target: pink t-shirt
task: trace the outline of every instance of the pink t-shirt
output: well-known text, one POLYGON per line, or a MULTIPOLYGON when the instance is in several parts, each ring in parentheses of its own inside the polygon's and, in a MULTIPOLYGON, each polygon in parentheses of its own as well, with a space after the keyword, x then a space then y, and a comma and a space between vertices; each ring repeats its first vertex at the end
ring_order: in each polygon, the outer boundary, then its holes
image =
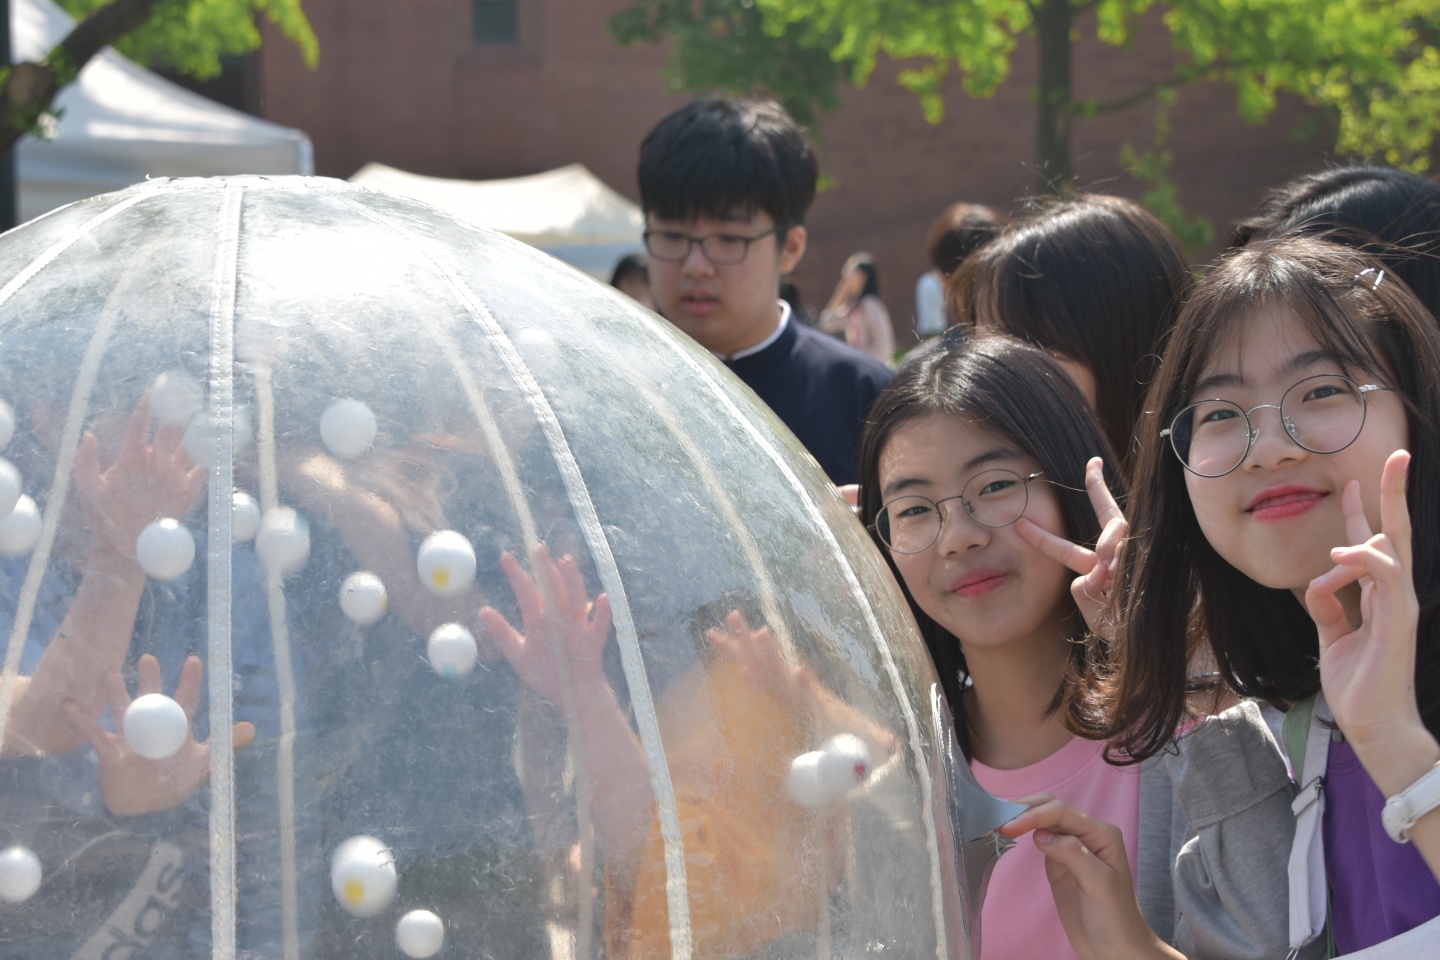
MULTIPOLYGON (((980 785, 1004 800, 1046 792, 1090 815, 1119 827, 1124 837, 1131 873, 1135 876, 1139 819, 1140 767, 1114 767, 1103 760, 1104 743, 1076 738, 1039 763, 1015 770, 997 770, 975 761, 971 766, 980 785)), ((982 909, 980 960, 1078 960, 1062 928, 1045 873, 1044 857, 1028 834, 1001 857, 994 869, 982 909)))

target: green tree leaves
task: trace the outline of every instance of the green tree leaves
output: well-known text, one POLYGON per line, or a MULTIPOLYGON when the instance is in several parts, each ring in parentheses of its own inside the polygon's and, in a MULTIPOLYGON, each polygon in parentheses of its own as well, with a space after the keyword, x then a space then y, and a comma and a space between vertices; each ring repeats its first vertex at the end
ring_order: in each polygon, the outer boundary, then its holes
MULTIPOLYGON (((1440 0, 1071 0, 1062 2, 1070 20, 1069 43, 1085 29, 1105 43, 1121 47, 1133 45, 1137 20, 1158 5, 1174 49, 1174 72, 1108 103, 1073 94, 1070 82, 1037 91, 1036 101, 1081 119, 1201 80, 1227 82, 1235 92, 1237 113, 1256 124, 1274 112, 1279 95, 1292 94, 1335 117, 1339 152, 1426 170, 1440 127, 1440 0)), ((944 118, 944 81, 958 70, 968 96, 989 97, 1008 76, 1018 39, 1035 35, 1040 12, 1055 8, 1044 0, 639 0, 612 21, 612 32, 621 43, 673 41, 666 73, 677 90, 719 89, 776 96, 804 123, 819 109, 835 109, 840 83, 866 84, 881 55, 906 63, 898 81, 916 94, 932 123, 944 118)), ((1039 52, 1042 62, 1066 56, 1042 35, 1039 52)), ((1041 167, 1068 170, 1068 158, 1039 157, 1041 167)), ((1063 122, 1041 120, 1063 134, 1063 122)))
MULTIPOLYGON (((313 67, 318 63, 318 42, 301 8, 301 0, 162 0, 144 24, 114 43, 120 52, 142 64, 167 67, 206 80, 220 74, 223 57, 245 55, 260 47, 261 39, 255 17, 264 15, 298 46, 307 64, 313 67)), ((58 0, 59 4, 80 21, 111 0, 58 0)))

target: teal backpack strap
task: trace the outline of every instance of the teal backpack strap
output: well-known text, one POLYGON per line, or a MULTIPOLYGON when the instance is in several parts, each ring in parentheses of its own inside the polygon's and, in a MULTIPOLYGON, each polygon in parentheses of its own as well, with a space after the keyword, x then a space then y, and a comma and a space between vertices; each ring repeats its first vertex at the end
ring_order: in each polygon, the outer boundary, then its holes
POLYGON ((1282 727, 1283 744, 1298 786, 1303 787, 1304 764, 1311 721, 1316 706, 1317 694, 1295 704, 1285 715, 1282 727))
MULTIPOLYGON (((1303 791, 1308 785, 1305 781, 1305 761, 1308 750, 1312 721, 1317 704, 1318 693, 1296 704, 1285 715, 1282 726, 1283 745, 1293 771, 1297 786, 1303 791)), ((1325 957, 1332 958, 1337 955, 1333 927, 1329 920, 1329 897, 1327 888, 1325 936, 1326 944, 1325 957)))

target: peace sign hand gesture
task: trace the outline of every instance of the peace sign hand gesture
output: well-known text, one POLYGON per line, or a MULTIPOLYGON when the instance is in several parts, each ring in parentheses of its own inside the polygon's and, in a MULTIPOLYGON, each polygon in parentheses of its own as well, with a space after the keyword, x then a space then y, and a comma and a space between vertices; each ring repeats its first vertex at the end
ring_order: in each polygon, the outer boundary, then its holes
POLYGON ((1342 501, 1347 537, 1353 545, 1333 548, 1329 554, 1337 566, 1311 581, 1305 595, 1305 604, 1318 629, 1322 687, 1337 723, 1359 753, 1369 744, 1393 739, 1399 731, 1420 727, 1420 716, 1413 686, 1419 606, 1414 587, 1411 560, 1411 528, 1405 488, 1411 454, 1401 449, 1388 457, 1381 479, 1381 533, 1374 534, 1365 515, 1358 481, 1351 480, 1343 490, 1342 501), (1353 583, 1360 585, 1359 624, 1353 628, 1338 593, 1353 583))
POLYGON ((1116 628, 1106 612, 1128 527, 1124 515, 1105 482, 1103 459, 1095 457, 1086 464, 1086 489, 1102 530, 1094 551, 1045 530, 1023 517, 1016 522, 1017 533, 1032 547, 1080 575, 1072 581, 1071 593, 1091 633, 1112 639, 1116 628))

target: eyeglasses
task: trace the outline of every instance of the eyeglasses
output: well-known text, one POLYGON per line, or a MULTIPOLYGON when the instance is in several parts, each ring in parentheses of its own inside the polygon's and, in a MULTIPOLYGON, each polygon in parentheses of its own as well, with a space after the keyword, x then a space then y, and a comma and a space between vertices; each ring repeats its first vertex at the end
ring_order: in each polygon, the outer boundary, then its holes
POLYGON ((1326 374, 1304 378, 1285 391, 1279 404, 1261 404, 1246 410, 1233 402, 1221 399, 1201 400, 1182 409, 1160 435, 1167 438, 1184 468, 1201 477, 1216 478, 1232 472, 1244 462, 1259 432, 1250 415, 1261 409, 1277 409, 1288 437, 1301 448, 1319 454, 1337 453, 1356 441, 1366 420, 1366 394, 1389 388, 1373 384, 1362 385, 1345 376, 1326 374))
POLYGON ((667 262, 682 262, 688 258, 695 244, 699 244, 704 255, 714 265, 733 265, 744 261, 752 243, 779 232, 781 228, 777 226, 753 236, 743 236, 727 234, 715 234, 699 237, 671 231, 645 231, 643 237, 648 254, 657 260, 667 262))
POLYGON ((1042 476, 1045 471, 1038 471, 1027 476, 1008 469, 992 469, 976 474, 967 481, 960 494, 936 502, 920 496, 910 495, 899 497, 885 504, 876 518, 875 529, 884 544, 897 554, 913 554, 923 552, 938 540, 946 518, 942 505, 958 498, 974 522, 986 527, 999 528, 1012 524, 1022 516, 1028 504, 1028 486, 1030 481, 1042 476))

